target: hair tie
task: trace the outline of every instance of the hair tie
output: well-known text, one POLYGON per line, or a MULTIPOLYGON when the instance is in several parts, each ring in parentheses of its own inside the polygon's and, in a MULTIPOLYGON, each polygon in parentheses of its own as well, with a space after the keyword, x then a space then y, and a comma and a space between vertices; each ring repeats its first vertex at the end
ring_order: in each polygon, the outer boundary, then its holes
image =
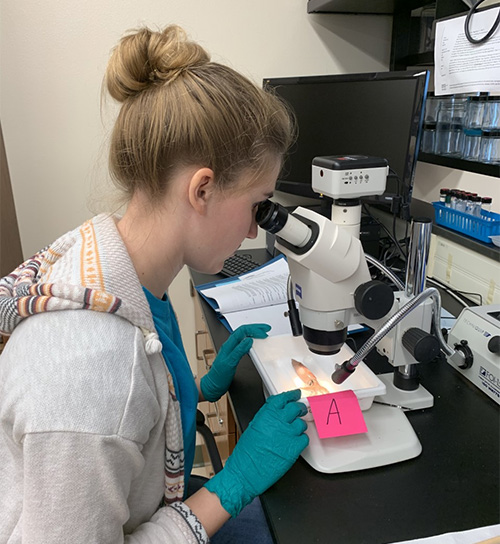
POLYGON ((158 75, 159 73, 157 69, 153 69, 149 74, 149 80, 153 82, 158 79, 158 75))

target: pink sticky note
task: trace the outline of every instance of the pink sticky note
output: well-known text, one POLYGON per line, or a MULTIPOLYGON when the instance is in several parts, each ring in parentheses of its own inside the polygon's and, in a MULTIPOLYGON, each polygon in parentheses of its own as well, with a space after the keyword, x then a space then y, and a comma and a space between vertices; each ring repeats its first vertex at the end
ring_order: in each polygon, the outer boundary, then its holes
POLYGON ((356 396, 352 390, 344 391, 317 396, 308 397, 309 402, 318 433, 320 439, 367 432, 366 424, 356 396))

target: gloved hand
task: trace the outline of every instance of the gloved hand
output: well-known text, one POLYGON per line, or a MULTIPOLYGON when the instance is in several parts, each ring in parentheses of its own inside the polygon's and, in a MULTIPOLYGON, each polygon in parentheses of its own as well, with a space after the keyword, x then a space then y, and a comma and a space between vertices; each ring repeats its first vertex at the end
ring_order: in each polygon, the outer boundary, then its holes
POLYGON ((238 363, 240 362, 241 357, 249 351, 253 342, 252 338, 266 338, 271 326, 266 324, 247 324, 239 327, 234 331, 223 345, 215 359, 209 372, 201 378, 200 385, 201 392, 205 400, 214 402, 221 398, 227 391, 234 377, 238 363))
POLYGON ((300 390, 292 390, 270 397, 256 415, 237 443, 233 453, 229 456, 223 469, 208 481, 204 486, 211 492, 216 494, 225 510, 233 516, 238 515, 242 508, 270 487, 286 473, 309 442, 309 438, 304 432, 307 427, 306 422, 299 418, 307 413, 307 408, 303 403, 297 402, 301 395, 300 390))

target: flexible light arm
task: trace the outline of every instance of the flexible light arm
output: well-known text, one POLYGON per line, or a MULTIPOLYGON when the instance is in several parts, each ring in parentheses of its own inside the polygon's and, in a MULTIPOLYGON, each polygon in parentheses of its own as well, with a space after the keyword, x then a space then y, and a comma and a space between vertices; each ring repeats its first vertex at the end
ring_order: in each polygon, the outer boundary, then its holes
MULTIPOLYGON (((331 376, 334 383, 341 384, 353 373, 357 366, 376 345, 384 337, 415 308, 428 298, 431 297, 433 301, 433 311, 434 317, 441 315, 441 303, 439 291, 434 288, 428 288, 412 299, 390 318, 374 335, 370 337, 360 349, 348 360, 341 365, 337 365, 336 369, 331 376)), ((436 327, 436 334, 442 349, 449 358, 456 353, 446 342, 442 334, 440 327, 436 327)))

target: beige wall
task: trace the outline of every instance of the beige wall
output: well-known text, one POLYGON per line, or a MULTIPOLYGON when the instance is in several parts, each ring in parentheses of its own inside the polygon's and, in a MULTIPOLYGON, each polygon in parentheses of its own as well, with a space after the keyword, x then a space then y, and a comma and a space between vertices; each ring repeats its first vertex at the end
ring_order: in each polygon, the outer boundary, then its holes
MULTIPOLYGON (((4 134, 23 250, 26 257, 96 212, 107 185, 105 140, 111 125, 114 110, 112 105, 105 108, 103 117, 100 108, 100 87, 109 53, 125 30, 144 24, 159 26, 175 22, 185 27, 189 34, 212 52, 214 59, 229 64, 260 83, 266 77, 388 70, 392 19, 386 16, 312 15, 306 13, 306 0, 189 0, 184 2, 168 0, 88 0, 81 2, 66 0, 17 0, 0 2, 0 116, 4 134)), ((427 195, 446 177, 448 170, 425 165, 423 192, 427 195)), ((191 334, 194 322, 190 304, 177 304, 184 335, 191 334)), ((185 302, 187 294, 187 274, 180 277, 171 290, 172 299, 185 302)), ((188 353, 192 359, 191 342, 186 341, 188 353)), ((263 245, 263 238, 259 237, 253 244, 263 245)))
POLYGON ((482 175, 419 162, 417 166, 415 178, 414 190, 413 194, 416 198, 430 202, 439 200, 439 189, 444 187, 449 188, 454 188, 466 191, 475 192, 483 196, 491 196, 493 200, 492 210, 496 212, 500 212, 500 179, 482 175))
POLYGON ((307 16, 305 0, 254 0, 250 2, 235 0, 193 0, 181 2, 153 0, 88 0, 81 2, 66 0, 1 2, 1 96, 0 109, 24 252, 29 254, 49 242, 63 230, 71 228, 89 216, 88 197, 106 178, 104 141, 110 126, 110 114, 102 123, 100 108, 100 87, 109 53, 125 30, 144 24, 159 26, 174 22, 183 25, 194 39, 198 40, 220 61, 230 64, 259 82, 267 76, 383 70, 389 65, 390 17, 307 16))
MULTIPOLYGON (((182 25, 213 54, 214 59, 229 64, 260 83, 264 77, 293 75, 386 70, 389 62, 391 24, 390 17, 307 16, 305 0, 193 0, 182 2, 151 0, 88 0, 81 2, 66 0, 22 0, 1 2, 0 44, 1 60, 0 116, 4 133, 24 256, 30 255, 64 232, 76 226, 94 212, 107 182, 105 140, 111 124, 113 107, 106 109, 102 120, 100 109, 100 87, 109 53, 125 30, 144 24, 159 26, 174 22, 182 25)), ((176 304, 189 357, 193 361, 193 348, 189 337, 194 329, 194 318, 188 297, 188 275, 183 273, 169 292, 176 304)), ((252 244, 263 245, 262 237, 252 244)))

